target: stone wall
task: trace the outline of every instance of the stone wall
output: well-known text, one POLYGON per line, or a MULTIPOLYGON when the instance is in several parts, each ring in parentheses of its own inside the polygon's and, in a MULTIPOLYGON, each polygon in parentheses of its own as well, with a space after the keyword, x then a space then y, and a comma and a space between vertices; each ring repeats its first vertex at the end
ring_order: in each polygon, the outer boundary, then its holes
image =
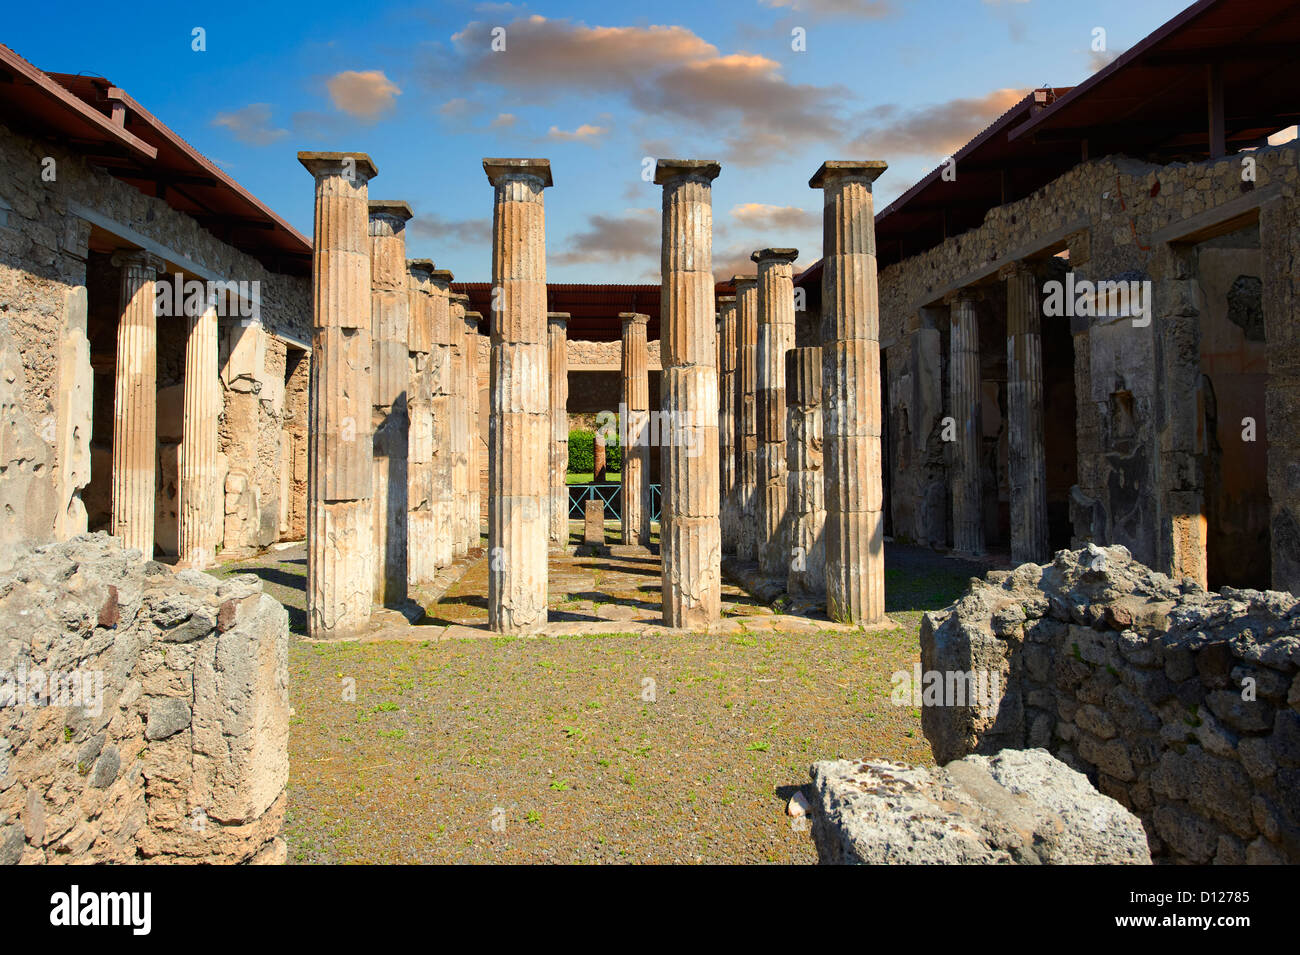
MULTIPOLYGON (((1091 281, 1122 278, 1152 281, 1156 306, 1153 323, 1143 328, 1126 319, 1043 319, 1072 323, 1077 471, 1074 485, 1058 506, 1067 508, 1075 542, 1122 543, 1147 564, 1173 572, 1205 576, 1194 567, 1196 546, 1178 540, 1181 515, 1204 512, 1204 448, 1196 443, 1204 428, 1195 420, 1208 400, 1200 381, 1197 256, 1184 257, 1161 236, 1194 232, 1199 219, 1217 210, 1238 210, 1251 228, 1257 228, 1263 253, 1262 333, 1268 349, 1267 420, 1269 523, 1272 586, 1300 590, 1300 493, 1287 465, 1300 447, 1300 332, 1292 264, 1300 259, 1299 144, 1295 142, 1209 162, 1160 166, 1118 156, 1085 162, 1028 197, 990 210, 982 226, 880 270, 881 338, 888 401, 909 402, 918 394, 917 369, 934 378, 923 390, 938 394, 947 375, 946 337, 937 364, 917 363, 936 322, 925 311, 945 312, 943 297, 957 288, 977 288, 999 299, 998 266, 1036 255, 1091 281), (1245 161, 1253 163, 1251 180, 1243 176, 1245 161)), ((916 429, 893 438, 899 424, 891 406, 888 486, 913 504, 891 513, 894 536, 921 542, 935 538, 936 509, 926 504, 936 458, 906 446, 916 429)))
POLYGON ((288 767, 287 613, 250 574, 222 581, 196 571, 173 572, 100 533, 24 552, 19 570, 0 576, 0 863, 283 862, 286 850, 281 838, 288 767))
MULTIPOLYGON (((57 143, 35 139, 0 125, 0 224, 0 568, 7 567, 22 544, 67 537, 87 530, 87 516, 80 492, 90 483, 92 420, 105 421, 94 409, 113 400, 112 390, 93 389, 87 326, 88 309, 116 315, 118 288, 111 282, 97 292, 109 301, 87 302, 87 262, 91 255, 91 224, 77 213, 84 208, 123 229, 152 240, 227 279, 260 283, 262 325, 268 333, 303 342, 310 341, 310 278, 271 273, 259 261, 214 237, 193 219, 113 177, 57 143)), ((160 504, 163 532, 174 537, 174 500, 166 496, 175 479, 174 433, 160 429, 160 504)), ((183 355, 172 355, 183 336, 169 335, 162 320, 159 332, 159 388, 165 387, 168 362, 183 363, 183 355)), ((95 435, 96 443, 111 442, 111 408, 108 435, 95 435)), ((99 235, 98 241, 132 242, 99 235)))
POLYGON ((988 674, 989 700, 949 695, 923 698, 922 725, 937 760, 943 764, 971 753, 1041 747, 1087 775, 1101 791, 1141 816, 1155 858, 1184 863, 1300 863, 1300 601, 1286 593, 1229 589, 1209 594, 1190 580, 1175 581, 1134 561, 1125 547, 1059 551, 1052 564, 990 573, 948 610, 926 614, 921 625, 921 668, 958 688, 957 674, 988 674))

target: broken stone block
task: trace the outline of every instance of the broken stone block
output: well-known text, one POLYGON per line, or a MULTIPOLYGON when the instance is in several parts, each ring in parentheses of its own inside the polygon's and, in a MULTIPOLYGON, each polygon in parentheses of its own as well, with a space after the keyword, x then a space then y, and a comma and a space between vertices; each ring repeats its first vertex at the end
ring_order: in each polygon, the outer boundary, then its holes
POLYGON ((815 790, 812 833, 822 862, 842 864, 1152 864, 1142 823, 1118 802, 1096 791, 1084 776, 1043 750, 1005 750, 992 757, 974 755, 932 770, 883 760, 839 760, 818 762, 810 768, 815 790))

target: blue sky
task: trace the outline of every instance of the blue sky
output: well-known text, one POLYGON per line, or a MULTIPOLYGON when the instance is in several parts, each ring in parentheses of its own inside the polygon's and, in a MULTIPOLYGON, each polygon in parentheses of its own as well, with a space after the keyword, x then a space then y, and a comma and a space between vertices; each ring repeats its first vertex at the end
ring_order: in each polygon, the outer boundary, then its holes
POLYGON ((544 156, 552 162, 555 186, 547 192, 548 278, 564 282, 637 282, 657 279, 659 189, 641 179, 644 157, 719 158, 724 170, 714 186, 715 268, 720 275, 750 269, 748 251, 765 246, 797 246, 806 265, 820 255, 820 195, 806 185, 823 158, 884 158, 891 167, 876 187, 878 205, 892 200, 1031 87, 1074 85, 1182 9, 1185 0, 744 0, 714 3, 663 1, 652 4, 454 2, 431 4, 317 1, 309 4, 228 2, 180 10, 175 3, 15 4, 6 14, 2 41, 42 69, 107 76, 309 237, 312 183, 295 158, 299 148, 370 152, 381 173, 371 184, 371 197, 408 200, 416 211, 407 248, 470 281, 489 279, 491 191, 480 165, 483 156, 544 156), (1105 30, 1106 52, 1091 50, 1097 27, 1105 30), (504 28, 505 50, 492 51, 493 29, 504 28), (205 30, 205 51, 192 50, 195 27, 205 30), (803 30, 805 50, 795 51, 795 30, 803 30))

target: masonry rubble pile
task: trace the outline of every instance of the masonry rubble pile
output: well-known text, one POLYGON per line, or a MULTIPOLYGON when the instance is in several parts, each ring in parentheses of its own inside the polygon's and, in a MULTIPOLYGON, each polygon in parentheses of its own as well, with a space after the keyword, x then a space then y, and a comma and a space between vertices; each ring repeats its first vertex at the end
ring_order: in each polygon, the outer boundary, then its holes
POLYGON ((1124 547, 1088 547, 1057 553, 1052 563, 989 573, 949 609, 924 615, 921 636, 922 669, 946 673, 995 672, 1003 694, 990 706, 969 698, 964 705, 923 706, 922 725, 937 760, 945 764, 970 754, 1041 746, 1089 777, 1099 789, 1141 816, 1155 859, 1183 863, 1300 863, 1300 601, 1290 594, 1226 588, 1210 594, 1189 578, 1178 582, 1135 561, 1124 547))
POLYGON ((0 863, 284 862, 286 851, 282 838, 288 771, 288 615, 251 574, 220 581, 194 569, 176 573, 100 532, 22 552, 12 569, 0 571, 0 763, 0 863))

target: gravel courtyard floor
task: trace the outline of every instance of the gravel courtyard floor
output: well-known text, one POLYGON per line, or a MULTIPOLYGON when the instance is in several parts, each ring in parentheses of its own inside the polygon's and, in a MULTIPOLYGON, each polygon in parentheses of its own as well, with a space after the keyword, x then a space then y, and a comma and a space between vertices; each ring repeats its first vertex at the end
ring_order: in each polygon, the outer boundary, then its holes
POLYGON ((890 676, 917 661, 920 612, 944 606, 963 591, 969 577, 988 569, 917 548, 887 547, 888 612, 897 629, 861 631, 774 615, 731 586, 726 596, 727 632, 700 634, 623 630, 658 612, 657 568, 553 557, 553 614, 604 632, 577 635, 499 638, 468 630, 485 602, 476 564, 428 609, 427 627, 388 628, 363 641, 313 643, 302 637, 304 559, 299 547, 222 567, 221 574, 257 572, 271 594, 291 608, 290 687, 291 707, 289 811, 285 834, 291 862, 816 862, 811 836, 785 814, 790 793, 808 781, 808 764, 820 759, 874 755, 918 763, 931 762, 916 708, 892 705, 890 676), (626 619, 602 620, 602 608, 626 619))

